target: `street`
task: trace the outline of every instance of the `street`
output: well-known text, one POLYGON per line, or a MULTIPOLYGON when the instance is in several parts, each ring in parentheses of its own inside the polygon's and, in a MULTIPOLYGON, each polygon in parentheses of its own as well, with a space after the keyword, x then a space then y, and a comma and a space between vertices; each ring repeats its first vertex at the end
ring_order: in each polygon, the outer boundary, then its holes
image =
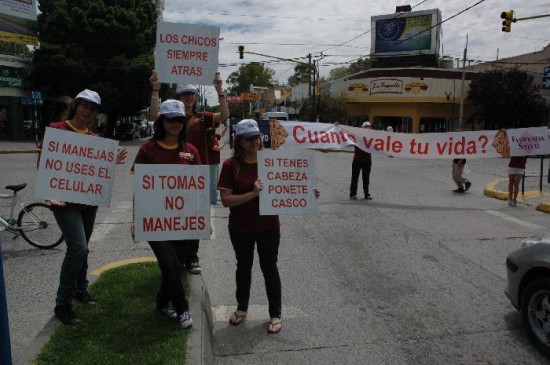
MULTIPOLYGON (((460 364, 535 364, 548 362, 528 341, 519 315, 502 292, 506 283, 505 257, 518 247, 521 239, 548 231, 549 216, 524 203, 513 209, 504 201, 484 197, 485 184, 507 176, 507 159, 467 160, 471 189, 465 194, 452 193, 451 160, 414 160, 374 157, 371 175, 371 200, 348 200, 352 153, 316 153, 320 214, 304 216, 282 216, 279 268, 283 287, 283 331, 277 335, 267 335, 267 299, 257 257, 254 266, 249 315, 244 323, 235 327, 228 324, 227 320, 236 307, 234 277, 235 259, 227 231, 228 209, 218 206, 212 209, 213 235, 211 241, 202 241, 199 256, 213 308, 216 364, 223 364, 460 364)), ((13 240, 3 232, 2 242, 13 359, 21 359, 27 347, 52 316, 64 246, 51 250, 37 250, 21 239, 13 240)), ((128 163, 117 167, 111 208, 100 208, 90 248, 90 271, 117 260, 154 255, 145 242, 133 243, 129 233, 133 184, 129 170, 140 142, 121 142, 129 149, 128 163)), ((21 194, 24 200, 31 201, 36 173, 36 156, 29 154, 1 155, 0 187, 25 182, 30 185, 21 194)), ((0 210, 6 214, 5 201, 0 201, 0 210)), ((229 150, 223 150, 222 159, 229 157, 229 150)))

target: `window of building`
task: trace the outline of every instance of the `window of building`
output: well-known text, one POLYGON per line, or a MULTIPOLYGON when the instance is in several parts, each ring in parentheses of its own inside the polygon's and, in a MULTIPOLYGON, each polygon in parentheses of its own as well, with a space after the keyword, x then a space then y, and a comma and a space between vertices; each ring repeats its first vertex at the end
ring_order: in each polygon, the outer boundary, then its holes
POLYGON ((447 132, 446 123, 446 118, 435 118, 421 117, 419 123, 419 133, 426 133, 443 132, 447 132))
POLYGON ((390 116, 392 117, 384 116, 376 116, 373 120, 374 124, 373 128, 377 130, 386 130, 390 126, 392 127, 394 132, 407 133, 413 133, 412 126, 412 117, 401 117, 390 116))

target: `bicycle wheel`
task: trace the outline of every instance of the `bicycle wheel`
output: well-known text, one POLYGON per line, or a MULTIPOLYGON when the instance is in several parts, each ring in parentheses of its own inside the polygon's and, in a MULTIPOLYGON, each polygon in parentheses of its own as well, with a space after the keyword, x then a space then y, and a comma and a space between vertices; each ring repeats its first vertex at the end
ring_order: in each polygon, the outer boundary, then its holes
POLYGON ((18 215, 17 224, 20 230, 21 236, 31 245, 41 249, 50 249, 59 245, 63 240, 62 232, 56 221, 50 206, 44 203, 32 203, 24 207, 18 215))

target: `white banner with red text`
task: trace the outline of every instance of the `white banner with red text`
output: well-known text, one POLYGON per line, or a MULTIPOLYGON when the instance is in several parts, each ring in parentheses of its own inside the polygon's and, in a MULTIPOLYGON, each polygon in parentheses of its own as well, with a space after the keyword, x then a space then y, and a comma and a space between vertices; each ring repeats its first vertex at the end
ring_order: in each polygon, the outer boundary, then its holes
POLYGON ((547 127, 537 127, 501 130, 466 131, 462 132, 410 134, 389 132, 334 124, 303 122, 285 122, 271 120, 258 122, 261 132, 269 135, 263 140, 267 147, 273 148, 346 149, 350 146, 354 146, 371 153, 381 155, 389 155, 399 158, 426 159, 472 158, 487 158, 517 156, 529 156, 550 154, 550 137, 547 127))

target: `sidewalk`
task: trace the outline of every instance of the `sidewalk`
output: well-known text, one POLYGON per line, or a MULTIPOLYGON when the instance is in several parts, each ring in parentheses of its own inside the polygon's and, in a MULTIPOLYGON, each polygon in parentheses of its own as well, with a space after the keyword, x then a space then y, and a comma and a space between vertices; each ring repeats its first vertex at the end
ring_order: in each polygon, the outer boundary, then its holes
POLYGON ((26 153, 36 153, 36 146, 34 141, 8 141, 2 140, 0 143, 0 154, 26 153))

